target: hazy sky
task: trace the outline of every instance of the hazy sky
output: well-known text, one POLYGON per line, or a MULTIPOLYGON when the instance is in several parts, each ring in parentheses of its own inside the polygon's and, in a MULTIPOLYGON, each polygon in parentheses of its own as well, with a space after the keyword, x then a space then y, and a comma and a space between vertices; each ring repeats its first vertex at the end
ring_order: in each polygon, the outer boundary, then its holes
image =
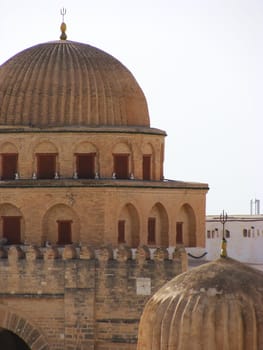
POLYGON ((84 0, 65 1, 47 0, 16 0, 10 1, 0 0, 0 64, 21 50, 38 43, 59 39, 61 18, 60 9, 66 6, 67 12, 65 17, 68 39, 93 45, 111 54, 121 61, 134 75, 146 95, 150 112, 151 126, 166 130, 168 135, 166 139, 165 177, 171 179, 209 183, 210 189, 207 198, 207 214, 218 214, 224 209, 230 214, 249 214, 250 199, 254 198, 261 199, 263 209, 263 134, 263 123, 262 119, 263 105, 263 0, 255 0, 84 0))

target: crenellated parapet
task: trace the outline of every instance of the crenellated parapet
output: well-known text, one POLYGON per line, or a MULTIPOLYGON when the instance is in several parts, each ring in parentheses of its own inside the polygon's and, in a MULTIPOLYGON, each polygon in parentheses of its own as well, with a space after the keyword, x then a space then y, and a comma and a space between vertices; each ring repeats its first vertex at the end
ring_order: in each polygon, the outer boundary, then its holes
POLYGON ((26 314, 30 310, 29 318, 39 310, 47 317, 46 328, 53 321, 53 329, 60 329, 61 323, 65 321, 66 326, 63 337, 73 344, 72 336, 76 331, 76 323, 83 339, 88 339, 85 348, 91 348, 92 338, 99 338, 104 343, 114 344, 108 349, 115 349, 117 344, 123 344, 122 349, 127 349, 124 344, 136 344, 137 328, 143 307, 150 296, 165 283, 187 269, 187 255, 184 248, 172 248, 140 246, 136 249, 123 245, 116 247, 109 246, 93 247, 84 245, 79 247, 73 244, 62 247, 49 245, 44 247, 24 245, 18 246, 0 246, 0 304, 11 305, 16 305, 19 310, 23 309, 26 314))
POLYGON ((44 247, 39 247, 34 245, 30 246, 17 246, 0 246, 0 261, 6 259, 14 261, 24 260, 28 261, 41 260, 45 261, 54 260, 96 260, 102 263, 114 260, 114 261, 119 262, 136 261, 139 265, 143 264, 147 261, 150 261, 158 263, 166 261, 174 261, 179 263, 183 261, 187 260, 187 254, 184 248, 173 249, 160 247, 156 248, 150 248, 144 245, 137 248, 132 248, 122 245, 118 246, 117 248, 113 248, 110 246, 104 246, 97 248, 86 246, 79 247, 74 245, 67 245, 63 247, 54 246, 44 247))

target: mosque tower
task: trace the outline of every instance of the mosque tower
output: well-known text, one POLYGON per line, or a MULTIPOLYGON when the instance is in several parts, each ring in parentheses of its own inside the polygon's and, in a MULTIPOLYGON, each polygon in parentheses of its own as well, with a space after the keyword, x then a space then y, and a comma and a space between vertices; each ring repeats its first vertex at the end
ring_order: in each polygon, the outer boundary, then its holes
POLYGON ((95 47, 67 39, 66 26, 63 20, 60 40, 38 44, 14 55, 0 67, 0 288, 0 329, 17 334, 31 350, 94 349, 135 349, 139 316, 146 299, 166 281, 183 270, 180 252, 186 248, 205 248, 205 205, 208 184, 165 179, 163 171, 166 132, 151 126, 146 99, 142 90, 131 72, 114 57, 95 47))
POLYGON ((131 72, 112 56, 92 46, 67 40, 65 32, 66 26, 63 21, 61 40, 36 45, 17 54, 2 65, 0 71, 0 129, 1 183, 0 214, 2 222, 0 236, 12 244, 28 243, 42 245, 48 242, 61 245, 81 242, 93 246, 124 243, 135 248, 142 244, 165 247, 179 245, 205 247, 205 198, 208 188, 207 184, 193 183, 164 179, 163 168, 165 131, 151 127, 145 96, 131 72))

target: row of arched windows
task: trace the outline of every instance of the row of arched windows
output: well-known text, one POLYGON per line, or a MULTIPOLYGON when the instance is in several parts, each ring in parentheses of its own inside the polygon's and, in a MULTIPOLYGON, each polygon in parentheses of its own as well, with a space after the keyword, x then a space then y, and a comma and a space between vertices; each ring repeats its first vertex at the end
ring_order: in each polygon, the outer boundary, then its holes
POLYGON ((256 229, 253 227, 249 229, 243 229, 243 237, 248 238, 254 238, 258 237, 263 236, 263 230, 257 229, 256 229))
MULTIPOLYGON (((219 231, 217 228, 212 230, 207 230, 207 238, 209 239, 218 238, 222 238, 223 232, 224 231, 219 232, 219 231)), ((230 238, 230 231, 226 229, 225 232, 225 238, 230 238)))
POLYGON ((160 180, 163 176, 163 143, 155 141, 155 143, 149 142, 143 142, 139 148, 136 142, 136 138, 131 135, 123 142, 115 142, 111 135, 105 135, 105 141, 102 134, 98 139, 99 147, 88 140, 82 141, 75 136, 70 144, 71 138, 67 139, 51 140, 42 140, 32 146, 30 139, 20 146, 8 141, 0 144, 0 180, 7 180, 25 178, 50 179, 62 177, 67 178, 71 177, 88 179, 101 178, 133 179, 135 174, 137 179, 148 180, 160 180), (27 148, 31 151, 27 154, 25 154, 27 148))
MULTIPOLYGON (((21 216, 1 216, 2 224, 2 236, 1 243, 9 245, 26 243, 22 242, 21 231, 21 216)), ((57 237, 56 242, 51 242, 59 245, 66 245, 80 242, 74 242, 72 235, 73 220, 56 220, 57 228, 57 237)), ((127 223, 125 220, 118 220, 117 244, 126 244, 135 247, 139 246, 140 242, 138 236, 132 237, 131 236, 132 240, 128 239, 127 231, 126 227, 127 223)), ((147 244, 150 246, 154 246, 158 245, 157 241, 156 218, 149 217, 148 221, 147 244)), ((176 244, 183 244, 183 223, 176 223, 180 225, 180 230, 176 232, 176 244)), ((163 237, 163 240, 161 241, 161 245, 168 246, 168 242, 167 237, 163 237)), ((49 245, 50 241, 48 239, 44 242, 49 245)))
MULTIPOLYGON (((100 176, 97 163, 96 153, 75 153, 75 166, 72 170, 72 177, 76 179, 78 178, 83 179, 98 179, 100 176)), ((55 179, 64 176, 58 173, 58 153, 38 153, 36 156, 36 168, 32 175, 32 179, 55 179)), ((130 158, 130 154, 112 154, 112 179, 133 179, 134 175, 131 171, 130 158)), ((2 154, 1 171, 1 180, 11 180, 18 179, 24 175, 19 173, 19 155, 15 153, 8 153, 6 154, 2 154)), ((142 155, 142 180, 152 180, 152 155, 142 155)))
MULTIPOLYGON (((138 212, 134 206, 130 204, 125 205, 122 209, 119 214, 111 237, 106 237, 107 243, 110 239, 112 244, 124 244, 135 248, 142 244, 140 235, 141 230, 140 227, 145 227, 146 231, 143 235, 143 241, 150 246, 158 246, 169 247, 169 239, 168 235, 169 229, 168 216, 161 204, 157 204, 152 207, 148 217, 143 219, 144 223, 140 223, 138 212)), ((96 232, 89 232, 87 237, 80 234, 82 224, 75 210, 64 204, 57 204, 49 209, 39 220, 41 227, 38 228, 34 227, 33 231, 38 232, 42 232, 40 239, 42 245, 46 242, 53 244, 64 245, 73 243, 78 244, 83 240, 85 241, 96 238, 96 232)), ((26 234, 28 228, 31 232, 30 221, 26 221, 24 216, 19 209, 9 204, 5 204, 0 207, 0 239, 6 244, 22 244, 29 239, 26 234)), ((181 220, 176 222, 174 235, 176 244, 183 244, 187 246, 195 246, 196 240, 194 218, 192 214, 188 215, 190 208, 183 206, 180 215, 181 220)), ((35 242, 37 237, 34 237, 35 242)))

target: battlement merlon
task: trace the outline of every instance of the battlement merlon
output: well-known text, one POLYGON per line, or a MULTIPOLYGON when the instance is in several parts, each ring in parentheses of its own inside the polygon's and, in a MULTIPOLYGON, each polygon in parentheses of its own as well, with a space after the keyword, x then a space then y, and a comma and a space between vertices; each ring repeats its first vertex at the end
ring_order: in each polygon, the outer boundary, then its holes
POLYGON ((51 260, 71 260, 75 259, 82 260, 96 260, 101 263, 113 260, 120 262, 126 262, 130 260, 133 260, 139 263, 143 261, 150 260, 158 263, 167 260, 175 260, 178 261, 187 259, 187 253, 183 247, 177 248, 150 248, 146 246, 142 246, 137 248, 132 248, 121 245, 117 248, 113 248, 110 246, 104 246, 96 249, 88 246, 79 247, 72 245, 67 245, 63 247, 52 246, 44 247, 40 247, 33 245, 29 246, 25 245, 15 245, 11 246, 0 246, 0 261, 7 258, 9 262, 14 261, 25 260, 30 262, 38 260, 42 260, 46 261, 51 260))

